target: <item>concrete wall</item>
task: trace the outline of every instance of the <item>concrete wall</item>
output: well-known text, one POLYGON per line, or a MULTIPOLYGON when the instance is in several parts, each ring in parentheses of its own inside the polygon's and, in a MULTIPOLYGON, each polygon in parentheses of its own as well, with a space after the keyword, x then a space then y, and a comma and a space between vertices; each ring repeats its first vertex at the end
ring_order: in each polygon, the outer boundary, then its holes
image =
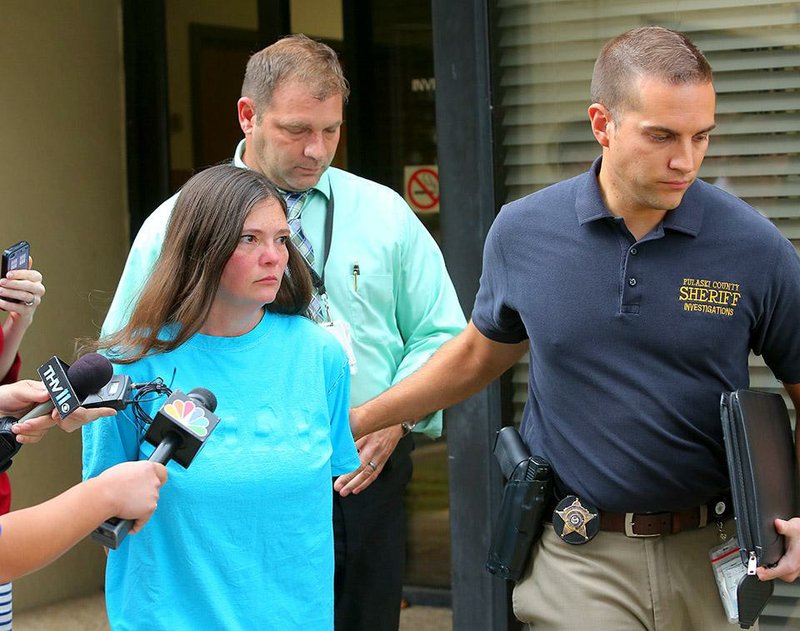
MULTIPOLYGON (((36 367, 53 354, 72 362, 75 337, 95 336, 127 253, 123 104, 123 68, 120 0, 3 0, 0 15, 0 79, 3 87, 0 102, 0 215, 3 246, 24 238, 31 242, 35 268, 43 273, 47 294, 22 345, 23 377, 34 377, 36 367)), ((13 508, 20 508, 47 499, 80 480, 80 435, 53 430, 40 444, 23 448, 10 471, 14 491, 13 508)), ((18 610, 97 590, 102 582, 102 553, 98 545, 86 541, 49 568, 14 583, 15 606, 18 610)))

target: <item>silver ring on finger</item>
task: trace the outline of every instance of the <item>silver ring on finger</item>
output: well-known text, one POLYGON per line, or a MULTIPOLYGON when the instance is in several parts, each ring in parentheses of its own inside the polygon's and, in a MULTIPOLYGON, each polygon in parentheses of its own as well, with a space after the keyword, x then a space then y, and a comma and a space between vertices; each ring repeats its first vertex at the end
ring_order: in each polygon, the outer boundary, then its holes
POLYGON ((369 461, 367 464, 372 470, 374 472, 377 470, 377 466, 373 461, 369 461))

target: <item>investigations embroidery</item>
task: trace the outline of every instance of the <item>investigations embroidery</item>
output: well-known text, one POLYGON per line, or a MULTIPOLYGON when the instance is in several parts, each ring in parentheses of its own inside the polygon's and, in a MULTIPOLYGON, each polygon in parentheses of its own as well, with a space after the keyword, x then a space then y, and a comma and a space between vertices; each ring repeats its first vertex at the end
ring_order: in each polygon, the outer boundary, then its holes
POLYGON ((741 296, 739 283, 706 279, 684 278, 679 290, 679 299, 683 304, 684 311, 691 312, 697 312, 728 317, 733 316, 741 296))

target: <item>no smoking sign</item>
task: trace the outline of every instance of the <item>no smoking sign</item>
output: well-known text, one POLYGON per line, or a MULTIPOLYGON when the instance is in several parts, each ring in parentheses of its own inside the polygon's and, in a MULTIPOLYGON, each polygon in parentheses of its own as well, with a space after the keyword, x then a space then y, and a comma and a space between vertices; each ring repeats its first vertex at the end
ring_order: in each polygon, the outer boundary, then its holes
POLYGON ((437 165, 422 165, 418 166, 404 166, 405 199, 414 211, 421 213, 434 213, 439 212, 439 181, 437 165))

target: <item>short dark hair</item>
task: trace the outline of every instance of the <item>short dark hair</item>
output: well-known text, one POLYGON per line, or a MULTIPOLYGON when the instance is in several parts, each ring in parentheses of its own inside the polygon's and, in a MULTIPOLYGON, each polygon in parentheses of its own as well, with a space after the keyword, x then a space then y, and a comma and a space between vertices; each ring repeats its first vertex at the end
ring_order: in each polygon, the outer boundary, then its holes
POLYGON ((251 98, 255 104, 257 115, 265 108, 269 107, 274 92, 283 82, 296 81, 303 83, 310 89, 315 98, 322 101, 335 94, 341 94, 344 103, 349 95, 349 85, 343 74, 336 52, 326 44, 313 40, 302 34, 295 34, 281 39, 251 56, 248 62, 242 87, 242 96, 251 98))
MULTIPOLYGON (((226 164, 208 168, 189 179, 180 192, 169 221, 161 252, 135 306, 129 322, 121 331, 98 342, 94 348, 108 350, 114 362, 132 363, 151 353, 167 352, 175 349, 200 330, 208 316, 226 264, 236 248, 247 216, 256 205, 267 200, 273 200, 286 212, 285 201, 268 179, 258 172, 226 164), (163 327, 178 324, 175 335, 166 339, 161 334, 163 327)), ((291 242, 287 240, 288 264, 275 300, 264 307, 269 311, 286 314, 303 314, 310 302, 312 283, 305 261, 291 242)))
POLYGON ((591 102, 600 103, 619 116, 622 111, 637 108, 639 104, 636 83, 640 77, 650 77, 675 85, 691 83, 713 83, 712 69, 704 55, 684 34, 657 26, 648 26, 631 30, 612 39, 604 45, 595 63, 591 86, 591 102))

